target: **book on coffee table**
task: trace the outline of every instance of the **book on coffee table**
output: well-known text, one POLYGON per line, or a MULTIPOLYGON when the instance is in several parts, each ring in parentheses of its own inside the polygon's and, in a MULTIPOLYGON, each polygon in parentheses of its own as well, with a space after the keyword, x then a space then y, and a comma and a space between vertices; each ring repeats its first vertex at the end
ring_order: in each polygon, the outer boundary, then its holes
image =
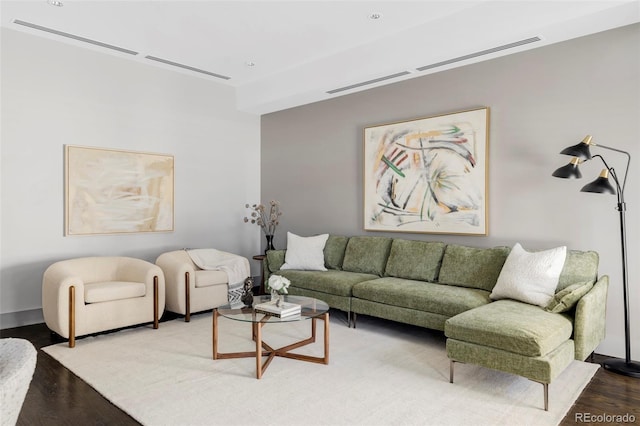
POLYGON ((281 303, 281 306, 277 306, 275 301, 270 301, 254 305, 254 310, 258 313, 262 313, 270 315, 281 318, 297 315, 301 314, 301 305, 293 303, 285 302, 281 303))

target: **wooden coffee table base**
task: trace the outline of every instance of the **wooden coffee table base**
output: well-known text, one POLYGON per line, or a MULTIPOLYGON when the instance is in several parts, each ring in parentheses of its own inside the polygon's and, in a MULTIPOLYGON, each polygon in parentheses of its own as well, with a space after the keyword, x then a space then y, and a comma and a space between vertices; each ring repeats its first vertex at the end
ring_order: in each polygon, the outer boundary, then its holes
POLYGON ((329 364, 329 313, 327 312, 317 317, 311 318, 311 337, 280 348, 275 349, 262 340, 262 327, 267 323, 262 321, 252 322, 252 337, 256 344, 255 352, 251 351, 247 352, 219 353, 217 349, 218 341, 218 312, 215 308, 213 311, 213 360, 222 359, 252 357, 256 357, 256 378, 260 379, 273 359, 277 356, 309 362, 324 364, 329 364), (324 323, 324 357, 317 357, 295 353, 290 351, 316 342, 316 322, 318 318, 322 319, 324 323), (269 358, 263 363, 264 355, 269 358))

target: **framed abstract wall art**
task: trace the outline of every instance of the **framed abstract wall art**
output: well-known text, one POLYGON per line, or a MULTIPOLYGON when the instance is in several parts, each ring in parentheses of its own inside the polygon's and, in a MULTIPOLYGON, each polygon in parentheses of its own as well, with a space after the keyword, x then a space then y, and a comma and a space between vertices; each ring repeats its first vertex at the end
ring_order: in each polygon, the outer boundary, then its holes
POLYGON ((174 231, 174 157, 169 155, 65 145, 65 235, 82 235, 174 231))
POLYGON ((371 126, 364 128, 364 229, 374 231, 482 235, 488 235, 488 207, 487 202, 489 109, 484 107, 476 109, 408 121, 371 126))

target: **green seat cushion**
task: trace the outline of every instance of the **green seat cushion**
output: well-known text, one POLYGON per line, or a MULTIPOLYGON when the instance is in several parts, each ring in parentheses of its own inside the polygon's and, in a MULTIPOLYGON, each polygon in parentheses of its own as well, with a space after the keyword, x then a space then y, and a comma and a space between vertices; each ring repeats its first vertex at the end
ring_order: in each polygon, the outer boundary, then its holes
POLYGON ((399 278, 385 277, 374 280, 358 283, 353 288, 353 297, 360 299, 368 300, 388 305, 407 308, 451 317, 470 309, 490 303, 489 292, 482 290, 438 284, 421 281, 410 280, 399 278))
POLYGON ((378 275, 382 276, 384 272, 392 241, 392 238, 382 237, 359 236, 349 238, 346 249, 342 267, 344 271, 378 275))
POLYGON ((451 244, 446 247, 441 266, 438 281, 443 284, 450 284, 458 286, 469 287, 491 291, 497 282, 498 277, 510 251, 509 247, 481 248, 477 248, 451 244))
POLYGON ((326 271, 311 271, 289 270, 282 270, 275 272, 279 275, 283 276, 291 281, 291 287, 307 289, 340 296, 345 296, 350 297, 352 294, 352 287, 356 284, 361 282, 378 278, 377 275, 347 272, 334 270, 330 270, 326 271))
POLYGON ((441 242, 416 241, 399 239, 394 239, 392 243, 385 271, 386 276, 426 281, 435 281, 439 271, 440 265, 444 251, 445 244, 441 242))
POLYGON ((567 254, 564 266, 559 278, 558 284, 556 288, 556 292, 576 283, 589 281, 594 282, 597 280, 599 258, 598 253, 591 251, 583 251, 569 250, 567 254))
POLYGON ((548 312, 540 307, 510 300, 501 300, 467 311, 447 320, 445 324, 445 335, 449 338, 491 347, 531 357, 544 356, 555 349, 571 337, 573 328, 571 319, 566 315, 548 312))

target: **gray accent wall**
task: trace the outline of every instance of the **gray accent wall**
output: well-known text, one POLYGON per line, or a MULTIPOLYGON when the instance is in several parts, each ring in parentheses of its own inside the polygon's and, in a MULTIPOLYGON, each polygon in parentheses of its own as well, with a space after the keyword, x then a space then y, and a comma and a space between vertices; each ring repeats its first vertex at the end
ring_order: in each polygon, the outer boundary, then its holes
MULTIPOLYGON (((598 159, 581 165, 583 177, 580 181, 552 178, 551 173, 571 159, 558 153, 562 148, 579 142, 587 134, 593 135, 594 142, 631 152, 633 162, 627 180, 626 196, 633 358, 640 359, 640 168, 640 25, 636 24, 577 39, 437 73, 263 116, 261 122, 261 191, 263 200, 279 199, 284 214, 275 241, 276 248, 286 247, 286 230, 302 235, 325 233, 352 235, 378 235, 463 244, 482 247, 520 243, 527 249, 543 249, 566 244, 570 249, 595 250, 600 253, 600 273, 611 277, 607 317, 607 338, 598 349, 599 354, 624 356, 623 301, 619 225, 615 196, 581 193, 579 188, 597 177, 603 166, 598 159), (366 232, 363 228, 363 130, 366 126, 449 113, 483 106, 490 107, 489 158, 489 236, 475 236, 366 232)), ((592 154, 602 154, 622 176, 627 157, 604 149, 592 148, 592 154)))

